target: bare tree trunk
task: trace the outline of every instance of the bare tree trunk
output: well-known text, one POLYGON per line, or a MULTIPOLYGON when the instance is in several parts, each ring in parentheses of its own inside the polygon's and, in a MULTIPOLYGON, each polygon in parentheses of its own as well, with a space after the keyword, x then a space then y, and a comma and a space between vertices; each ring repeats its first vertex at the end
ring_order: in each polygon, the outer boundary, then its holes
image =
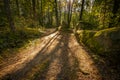
POLYGON ((59 1, 59 25, 61 25, 61 19, 62 15, 61 10, 61 1, 59 1))
POLYGON ((72 12, 74 1, 74 0, 73 1, 71 4, 70 16, 70 21, 71 23, 72 16, 72 12))
POLYGON ((68 29, 70 26, 72 14, 72 12, 73 2, 72 4, 71 0, 69 0, 68 9, 68 29))
MULTIPOLYGON (((113 16, 112 15, 111 20, 109 24, 109 28, 113 27, 115 25, 112 25, 116 22, 112 21, 117 17, 116 12, 117 14, 120 9, 120 0, 113 0, 113 6, 112 10, 113 8, 112 12, 113 16)), ((120 16, 118 20, 116 23, 118 25, 119 22, 120 24, 120 16)))
POLYGON ((71 0, 69 0, 68 7, 68 16, 67 20, 68 18, 68 24, 67 22, 68 25, 68 29, 70 26, 70 15, 71 7, 70 9, 71 5, 71 0))
POLYGON ((53 25, 53 20, 54 22, 53 17, 53 12, 55 11, 53 11, 49 14, 51 15, 50 18, 51 23, 50 21, 51 25, 53 25))
POLYGON ((19 2, 20 1, 16 0, 16 4, 17 12, 18 16, 20 16, 20 11, 19 2))
POLYGON ((10 0, 3 0, 4 2, 5 10, 6 14, 9 24, 11 31, 14 32, 15 30, 15 28, 13 20, 11 13, 10 4, 10 0))
POLYGON ((36 21, 36 1, 34 0, 32 0, 33 12, 33 16, 36 21))
POLYGON ((44 25, 43 20, 43 0, 41 0, 41 25, 43 26, 44 25))
POLYGON ((65 3, 64 12, 64 21, 63 19, 64 23, 66 19, 66 5, 65 3))
POLYGON ((48 21, 49 27, 51 25, 50 22, 51 22, 50 17, 50 8, 48 4, 48 21))
POLYGON ((106 14, 106 2, 105 0, 104 7, 103 13, 103 17, 102 24, 104 29, 106 27, 105 23, 106 25, 106 16, 105 18, 106 14))
POLYGON ((82 19, 82 18, 84 7, 85 0, 82 0, 82 2, 80 14, 79 21, 83 20, 82 19))
POLYGON ((58 28, 59 24, 58 13, 58 11, 57 0, 55 0, 55 8, 56 20, 56 25, 58 28))

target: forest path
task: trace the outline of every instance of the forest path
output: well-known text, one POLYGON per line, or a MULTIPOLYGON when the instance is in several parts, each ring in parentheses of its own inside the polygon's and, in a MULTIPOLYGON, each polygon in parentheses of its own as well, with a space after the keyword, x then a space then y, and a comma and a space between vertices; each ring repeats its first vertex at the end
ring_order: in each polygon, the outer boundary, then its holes
POLYGON ((3 80, 102 80, 98 70, 94 62, 89 54, 90 54, 83 46, 78 43, 74 35, 75 34, 62 32, 57 31, 57 32, 51 34, 40 39, 41 43, 37 44, 32 48, 22 53, 21 54, 17 60, 17 62, 12 63, 5 67, 1 68, 0 73, 0 78, 3 80), (24 53, 26 54, 23 54, 24 53))

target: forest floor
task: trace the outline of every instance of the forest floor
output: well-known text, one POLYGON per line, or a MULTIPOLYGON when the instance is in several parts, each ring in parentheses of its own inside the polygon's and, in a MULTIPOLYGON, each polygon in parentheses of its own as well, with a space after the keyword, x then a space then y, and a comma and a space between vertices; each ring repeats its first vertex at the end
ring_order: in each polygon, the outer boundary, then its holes
POLYGON ((10 60, 6 61, 6 66, 4 63, 4 65, 0 67, 0 80, 115 80, 115 78, 111 78, 109 74, 106 73, 107 69, 108 68, 102 67, 105 66, 98 63, 94 61, 92 57, 92 53, 82 45, 78 43, 74 34, 69 32, 65 32, 57 31, 49 35, 43 37, 38 40, 38 43, 35 43, 34 46, 31 47, 22 51, 15 57, 14 57, 10 60), (104 76, 101 72, 101 71, 106 74, 104 76))

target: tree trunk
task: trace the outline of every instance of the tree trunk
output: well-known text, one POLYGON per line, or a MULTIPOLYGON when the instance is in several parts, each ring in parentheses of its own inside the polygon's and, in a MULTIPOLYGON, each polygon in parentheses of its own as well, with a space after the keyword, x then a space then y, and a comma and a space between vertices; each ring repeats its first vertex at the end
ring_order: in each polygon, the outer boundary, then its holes
POLYGON ((71 5, 71 0, 69 0, 68 7, 68 16, 67 20, 68 18, 68 24, 67 22, 68 25, 68 29, 70 26, 70 15, 71 7, 70 9, 71 5))
POLYGON ((72 14, 72 12, 73 2, 72 4, 71 0, 69 0, 68 9, 68 29, 70 26, 72 14))
POLYGON ((20 1, 16 0, 16 5, 17 11, 17 15, 20 16, 20 13, 19 2, 20 1))
POLYGON ((57 1, 58 0, 55 0, 55 8, 56 20, 56 25, 58 28, 59 24, 58 13, 57 1))
POLYGON ((33 12, 33 16, 35 20, 36 18, 36 1, 34 0, 32 0, 33 12))
POLYGON ((61 20, 62 15, 61 10, 61 1, 59 1, 59 24, 60 26, 62 21, 61 20))
POLYGON ((79 21, 83 20, 82 19, 82 18, 84 7, 85 0, 82 0, 82 2, 80 14, 79 21))
POLYGON ((120 21, 120 16, 117 22, 114 22, 114 19, 118 16, 115 14, 117 14, 120 8, 120 0, 114 0, 113 3, 113 8, 112 12, 113 16, 112 15, 111 20, 109 24, 109 28, 114 27, 114 24, 117 23, 117 25, 120 21))
POLYGON ((4 1, 4 5, 6 14, 9 24, 11 31, 14 32, 15 30, 15 28, 13 20, 11 13, 10 4, 10 0, 2 0, 4 1))
POLYGON ((50 9, 48 4, 48 25, 50 26, 51 25, 50 22, 51 22, 50 17, 50 9))
POLYGON ((41 17, 41 21, 39 22, 41 22, 41 26, 43 26, 44 25, 43 20, 43 0, 41 0, 41 11, 40 9, 41 13, 40 11, 41 15, 40 13, 41 17))

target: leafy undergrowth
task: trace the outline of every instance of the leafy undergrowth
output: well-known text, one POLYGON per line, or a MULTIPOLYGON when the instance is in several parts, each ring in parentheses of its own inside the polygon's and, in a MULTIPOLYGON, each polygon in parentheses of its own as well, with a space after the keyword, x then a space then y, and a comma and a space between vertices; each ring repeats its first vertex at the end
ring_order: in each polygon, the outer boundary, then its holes
MULTIPOLYGON (((96 54, 93 54, 98 57, 94 57, 93 55, 93 57, 98 64, 100 63, 103 66, 101 67, 105 67, 105 65, 107 66, 106 69, 105 73, 106 72, 108 68, 108 73, 106 73, 112 75, 110 76, 114 76, 118 77, 114 79, 117 80, 120 76, 116 76, 120 74, 120 67, 119 69, 120 65, 119 63, 120 59, 120 28, 110 28, 108 29, 101 30, 99 31, 85 30, 81 30, 77 31, 76 38, 77 36, 78 42, 81 42, 87 46, 92 51, 96 54)), ((104 73, 103 71, 102 74, 104 73)))
POLYGON ((106 55, 106 57, 113 56, 114 59, 114 56, 112 55, 115 55, 115 59, 117 59, 116 56, 119 57, 120 57, 119 55, 120 49, 120 28, 108 28, 110 29, 106 29, 98 31, 87 30, 83 30, 77 31, 77 36, 79 40, 79 42, 82 42, 87 46, 94 52, 99 54, 100 55, 105 57, 106 55))
POLYGON ((12 32, 8 29, 1 31, 0 32, 0 60, 3 58, 10 57, 10 55, 13 55, 14 51, 16 54, 15 50, 16 51, 20 48, 31 42, 31 40, 33 40, 40 37, 42 33, 41 32, 40 33, 41 29, 33 28, 26 28, 28 27, 24 28, 26 27, 17 29, 16 30, 14 33, 12 32))
POLYGON ((101 54, 105 52, 106 53, 107 52, 120 51, 119 46, 120 48, 120 28, 109 28, 111 29, 106 29, 98 31, 87 30, 83 30, 77 31, 77 34, 79 38, 79 41, 84 43, 86 45, 93 51, 97 53, 100 53, 101 54))

